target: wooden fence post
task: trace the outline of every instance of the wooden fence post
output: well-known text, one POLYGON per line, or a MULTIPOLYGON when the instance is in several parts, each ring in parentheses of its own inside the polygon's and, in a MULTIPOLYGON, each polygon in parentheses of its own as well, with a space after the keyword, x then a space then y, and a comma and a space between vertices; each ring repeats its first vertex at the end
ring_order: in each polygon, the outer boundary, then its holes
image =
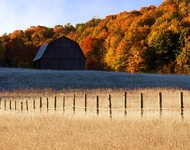
POLYGON ((87 112, 87 94, 84 95, 85 101, 85 116, 87 112))
POLYGON ((110 94, 108 98, 109 102, 109 108, 110 114, 110 118, 112 118, 112 105, 111 100, 111 96, 110 94))
POLYGON ((21 112, 23 112, 23 102, 21 100, 21 112))
POLYGON ((33 99, 33 108, 35 112, 35 99, 33 99))
POLYGON ((42 97, 40 97, 40 113, 42 110, 42 97))
POLYGON ((181 117, 183 121, 184 110, 183 112, 184 108, 183 97, 183 92, 180 92, 180 98, 181 110, 181 117))
POLYGON ((47 96, 47 114, 49 111, 49 101, 47 96))
POLYGON ((11 111, 11 99, 9 102, 9 108, 11 111))
POLYGON ((26 109, 28 113, 28 101, 26 99, 26 109))
POLYGON ((140 93, 140 104, 141 112, 141 116, 143 116, 143 93, 140 93))
POLYGON ((6 98, 4 101, 4 110, 6 110, 6 98))
POLYGON ((124 115, 126 118, 127 114, 127 92, 124 92, 124 115))
POLYGON ((63 114, 65 111, 65 95, 63 98, 63 114))
POLYGON ((163 93, 159 92, 158 98, 159 112, 159 116, 161 119, 162 113, 162 94, 163 93))
POLYGON ((57 99, 56 95, 55 97, 54 102, 54 111, 56 111, 57 99))
POLYGON ((96 99, 96 103, 97 111, 97 115, 99 115, 99 96, 97 96, 96 99))
POLYGON ((73 112, 75 115, 75 93, 73 96, 73 112))

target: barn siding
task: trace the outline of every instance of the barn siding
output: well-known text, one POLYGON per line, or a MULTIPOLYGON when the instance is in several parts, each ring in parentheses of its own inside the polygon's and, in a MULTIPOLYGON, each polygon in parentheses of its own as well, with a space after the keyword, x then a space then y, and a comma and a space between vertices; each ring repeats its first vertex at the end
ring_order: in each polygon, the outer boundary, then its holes
POLYGON ((49 69, 64 70, 84 70, 85 68, 85 61, 82 59, 41 59, 41 69, 49 69))
POLYGON ((83 54, 81 54, 81 49, 77 47, 76 48, 72 47, 51 47, 49 45, 44 53, 43 58, 81 58, 85 59, 84 58, 83 54))

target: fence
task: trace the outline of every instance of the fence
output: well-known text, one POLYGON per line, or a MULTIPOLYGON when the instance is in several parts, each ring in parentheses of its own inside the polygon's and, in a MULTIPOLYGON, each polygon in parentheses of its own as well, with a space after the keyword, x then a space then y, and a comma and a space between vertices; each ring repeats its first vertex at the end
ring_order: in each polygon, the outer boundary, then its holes
MULTIPOLYGON (((150 111, 154 111, 159 112, 156 114, 160 116, 158 117, 162 117, 164 109, 165 110, 179 110, 179 115, 183 120, 184 116, 184 110, 190 110, 189 108, 185 108, 184 105, 184 99, 183 92, 179 92, 179 104, 180 104, 178 108, 164 108, 163 105, 163 99, 162 92, 158 93, 158 102, 157 107, 151 108, 145 108, 144 105, 144 98, 143 93, 139 93, 139 100, 138 98, 139 104, 140 104, 138 108, 132 108, 128 107, 128 97, 127 92, 124 92, 123 97, 123 107, 117 108, 113 108, 112 97, 111 95, 108 95, 107 100, 107 108, 101 108, 100 106, 100 102, 101 100, 98 95, 95 98, 95 106, 93 107, 88 107, 88 102, 92 99, 88 100, 88 95, 84 94, 83 100, 84 100, 83 106, 77 106, 76 103, 77 101, 76 94, 73 94, 72 101, 70 100, 67 101, 67 97, 65 96, 62 97, 62 102, 61 106, 57 107, 57 102, 58 102, 57 97, 56 95, 53 99, 53 104, 54 105, 50 106, 50 102, 52 102, 52 100, 50 101, 48 97, 45 101, 41 96, 38 101, 37 99, 30 100, 30 108, 29 105, 29 100, 21 100, 23 101, 15 100, 8 100, 5 98, 0 98, 0 110, 4 112, 7 111, 13 112, 11 111, 20 112, 27 112, 31 111, 34 112, 38 110, 39 110, 40 113, 47 112, 47 114, 51 110, 53 110, 53 112, 60 111, 64 114, 68 111, 72 112, 74 114, 76 113, 76 109, 80 110, 80 112, 83 111, 86 115, 90 112, 89 110, 99 117, 100 113, 100 110, 105 112, 106 111, 108 112, 110 119, 114 115, 112 111, 118 111, 122 112, 123 116, 127 118, 129 111, 135 111, 139 112, 140 116, 142 117, 144 116, 144 112, 148 110, 150 111), (66 106, 66 102, 70 101, 71 105, 66 106)), ((59 101, 60 103, 60 99, 59 97, 59 101)))

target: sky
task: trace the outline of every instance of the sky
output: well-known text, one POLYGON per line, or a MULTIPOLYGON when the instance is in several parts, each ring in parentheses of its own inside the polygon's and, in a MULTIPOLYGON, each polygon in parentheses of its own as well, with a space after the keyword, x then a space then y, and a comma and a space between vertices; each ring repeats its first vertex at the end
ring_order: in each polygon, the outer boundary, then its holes
POLYGON ((115 14, 119 14, 121 12, 125 11, 129 12, 132 10, 138 10, 142 7, 153 5, 158 6, 162 3, 163 0, 0 0, 0 36, 6 33, 8 34, 14 32, 14 30, 25 30, 31 26, 37 26, 39 25, 53 28, 56 25, 64 25, 70 22, 74 27, 78 23, 85 23, 90 20, 94 17, 98 17, 102 19, 109 15, 115 14))

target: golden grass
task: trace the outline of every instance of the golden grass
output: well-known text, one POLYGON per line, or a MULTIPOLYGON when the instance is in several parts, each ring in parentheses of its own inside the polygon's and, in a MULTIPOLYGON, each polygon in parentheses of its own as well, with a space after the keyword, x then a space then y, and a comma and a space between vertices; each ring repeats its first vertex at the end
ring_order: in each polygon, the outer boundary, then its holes
POLYGON ((182 121, 176 120, 171 118, 163 119, 142 119, 137 118, 125 119, 118 119, 116 118, 111 120, 106 117, 96 117, 64 116, 60 114, 53 115, 51 114, 7 114, 5 113, 0 115, 0 132, 1 136, 0 141, 0 145, 1 149, 10 150, 14 149, 15 150, 25 149, 28 150, 38 149, 51 150, 74 149, 78 150, 97 149, 133 149, 149 150, 156 149, 160 150, 171 149, 189 149, 190 145, 189 141, 190 139, 190 122, 186 120, 182 121))
MULTIPOLYGON (((98 90, 71 90, 67 91, 39 90, 29 90, 9 92, 1 92, 2 99, 17 101, 17 102, 28 100, 29 102, 29 112, 9 111, 10 110, 4 111, 1 108, 0 117, 0 149, 9 150, 18 150, 22 149, 29 150, 37 149, 51 150, 74 149, 78 150, 97 149, 133 149, 149 150, 156 149, 160 150, 175 149, 189 149, 190 145, 190 120, 189 118, 190 112, 184 110, 184 115, 185 119, 182 121, 180 117, 180 111, 172 110, 163 110, 163 116, 160 120, 157 109, 156 111, 145 110, 143 118, 142 119, 138 110, 133 110, 128 111, 127 118, 123 118, 123 109, 121 112, 113 111, 113 118, 109 119, 109 111, 104 112, 100 108, 100 115, 98 118, 94 109, 91 113, 89 109, 87 115, 84 115, 84 108, 75 111, 77 112, 73 115, 72 109, 67 111, 63 115, 63 112, 58 110, 55 113, 52 109, 46 114, 46 98, 49 97, 50 107, 53 107, 53 101, 55 96, 57 96, 58 102, 57 106, 61 108, 63 96, 66 96, 66 106, 72 106, 73 93, 76 93, 76 106, 80 107, 84 107, 84 93, 88 93, 88 106, 95 108, 95 96, 100 95, 100 107, 104 108, 108 108, 108 101, 107 97, 110 93, 113 96, 112 101, 113 108, 123 108, 123 92, 126 90, 102 90, 98 90), (32 100, 36 98, 36 105, 39 106, 39 97, 43 96, 43 105, 44 109, 42 113, 39 113, 40 110, 32 111, 32 100)), ((143 93, 145 101, 144 108, 158 108, 158 92, 163 92, 163 107, 179 108, 179 92, 182 90, 172 89, 141 89, 139 90, 128 90, 128 108, 139 108, 139 93, 143 93)), ((184 91, 184 102, 186 107, 190 106, 189 98, 190 96, 189 91, 184 91)))

